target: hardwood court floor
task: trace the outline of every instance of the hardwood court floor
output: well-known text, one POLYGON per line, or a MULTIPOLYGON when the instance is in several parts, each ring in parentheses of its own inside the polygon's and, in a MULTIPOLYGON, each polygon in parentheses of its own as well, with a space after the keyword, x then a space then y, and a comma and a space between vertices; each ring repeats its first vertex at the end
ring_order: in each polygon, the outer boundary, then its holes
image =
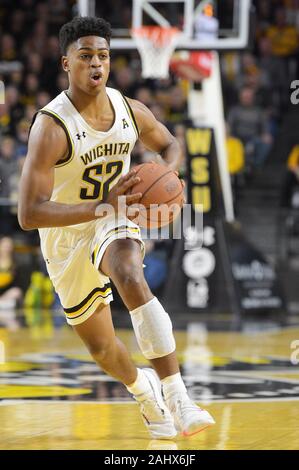
MULTIPOLYGON (((299 348, 299 328, 248 333, 218 332, 206 332, 202 324, 190 324, 186 332, 176 332, 179 356, 184 377, 193 399, 209 410, 216 420, 216 426, 190 438, 179 438, 174 441, 154 441, 149 438, 141 420, 137 405, 131 400, 124 387, 103 374, 91 360, 80 342, 68 326, 54 327, 49 314, 44 314, 35 321, 27 322, 30 327, 24 328, 11 322, 9 327, 0 328, 1 351, 5 353, 5 361, 0 366, 0 420, 1 426, 0 449, 103 449, 107 450, 128 449, 177 449, 181 450, 222 449, 299 449, 299 368, 295 363, 299 356, 294 348, 299 348), (294 364, 290 360, 292 352, 294 364)), ((129 347, 136 362, 140 365, 145 365, 131 331, 119 330, 119 335, 129 347)))

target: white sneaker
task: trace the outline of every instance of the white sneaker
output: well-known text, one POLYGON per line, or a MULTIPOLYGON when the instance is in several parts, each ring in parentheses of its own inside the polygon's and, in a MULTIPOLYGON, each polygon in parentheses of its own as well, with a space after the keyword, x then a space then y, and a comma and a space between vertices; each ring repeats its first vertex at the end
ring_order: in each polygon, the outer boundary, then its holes
POLYGON ((181 432, 185 436, 189 436, 193 435, 202 431, 208 427, 214 425, 215 421, 211 415, 207 411, 202 409, 192 402, 188 396, 181 395, 177 395, 172 397, 168 404, 170 410, 174 418, 175 423, 177 430, 181 432))
POLYGON ((154 370, 150 369, 142 369, 148 380, 151 387, 151 392, 140 396, 133 396, 139 405, 141 413, 144 423, 153 439, 169 439, 173 438, 177 435, 177 431, 175 427, 173 417, 165 404, 162 397, 160 381, 154 370))

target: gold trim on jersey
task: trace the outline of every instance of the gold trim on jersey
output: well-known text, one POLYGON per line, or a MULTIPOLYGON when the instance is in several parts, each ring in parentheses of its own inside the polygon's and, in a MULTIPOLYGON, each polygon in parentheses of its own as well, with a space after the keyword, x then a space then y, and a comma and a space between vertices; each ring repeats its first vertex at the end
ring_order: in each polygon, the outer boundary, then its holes
POLYGON ((94 303, 98 298, 104 299, 108 297, 112 294, 112 291, 110 283, 104 285, 104 287, 100 288, 96 288, 91 291, 80 304, 71 308, 64 308, 65 315, 68 319, 73 320, 83 315, 94 303))
POLYGON ((137 226, 136 228, 127 226, 120 226, 120 227, 113 229, 108 232, 107 233, 104 239, 101 244, 102 245, 97 244, 94 249, 91 256, 91 260, 93 264, 94 264, 99 253, 102 247, 106 242, 110 236, 118 233, 119 232, 128 232, 140 234, 140 230, 137 226))
POLYGON ((58 124, 63 128, 66 134, 67 139, 69 148, 68 156, 64 159, 60 160, 56 163, 55 168, 59 168, 67 164, 73 159, 74 155, 74 143, 65 121, 57 114, 53 111, 46 108, 42 108, 39 112, 43 114, 49 115, 55 119, 58 120, 58 124))
POLYGON ((138 140, 139 136, 139 132, 136 120, 132 109, 128 101, 125 96, 121 93, 121 96, 123 100, 125 108, 126 108, 130 121, 131 121, 137 137, 138 140))

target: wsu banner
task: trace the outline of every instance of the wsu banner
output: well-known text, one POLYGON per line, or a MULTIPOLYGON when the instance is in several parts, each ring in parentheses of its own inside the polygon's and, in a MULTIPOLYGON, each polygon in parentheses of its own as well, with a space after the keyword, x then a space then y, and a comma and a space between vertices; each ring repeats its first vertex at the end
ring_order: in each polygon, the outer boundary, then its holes
POLYGON ((164 301, 172 311, 185 312, 210 312, 221 313, 230 311, 237 315, 242 312, 252 311, 281 310, 283 306, 283 300, 280 287, 275 270, 265 259, 244 237, 242 232, 236 225, 225 223, 223 198, 214 139, 213 130, 208 128, 202 129, 190 127, 186 130, 186 145, 188 180, 188 202, 191 206, 191 213, 189 217, 184 217, 183 238, 176 241, 170 272, 165 290, 164 301))
POLYGON ((165 300, 172 310, 196 311, 200 310, 207 311, 226 311, 229 307, 223 261, 219 249, 220 245, 216 228, 216 218, 224 218, 224 208, 216 154, 213 130, 208 128, 204 129, 189 127, 186 131, 186 141, 188 188, 188 202, 191 206, 191 218, 184 225, 184 235, 183 240, 177 240, 174 252, 173 261, 165 294, 165 300))

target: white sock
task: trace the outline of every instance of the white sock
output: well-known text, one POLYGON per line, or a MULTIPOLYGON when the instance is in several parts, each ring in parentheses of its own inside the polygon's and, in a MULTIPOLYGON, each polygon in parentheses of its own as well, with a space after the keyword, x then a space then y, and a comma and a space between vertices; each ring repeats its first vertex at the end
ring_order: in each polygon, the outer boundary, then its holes
POLYGON ((181 376, 180 372, 179 372, 175 374, 167 377, 161 380, 163 395, 166 402, 170 400, 176 395, 180 394, 181 395, 187 395, 187 390, 181 376))
POLYGON ((152 391, 150 384, 147 377, 146 376, 142 370, 142 369, 137 368, 137 377, 134 383, 130 384, 131 385, 126 385, 127 390, 136 397, 146 394, 152 391))

